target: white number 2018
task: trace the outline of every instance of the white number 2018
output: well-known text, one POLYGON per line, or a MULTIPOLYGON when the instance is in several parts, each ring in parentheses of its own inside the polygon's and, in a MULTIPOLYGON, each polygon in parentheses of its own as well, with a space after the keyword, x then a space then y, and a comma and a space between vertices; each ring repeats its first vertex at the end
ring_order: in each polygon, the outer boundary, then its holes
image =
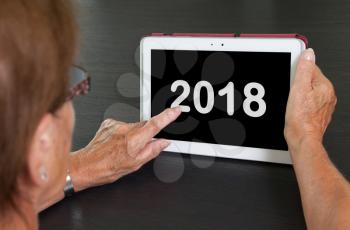
POLYGON ((214 90, 211 84, 207 81, 201 81, 196 84, 193 92, 194 104, 195 107, 199 113, 206 114, 210 112, 213 108, 214 104, 214 90), (206 89, 207 93, 207 103, 205 107, 202 107, 200 100, 200 96, 201 90, 204 87, 206 89))
POLYGON ((246 114, 252 117, 259 117, 263 115, 266 111, 266 105, 265 101, 261 98, 263 98, 265 94, 265 90, 263 86, 258 83, 254 82, 246 85, 244 89, 244 94, 246 98, 243 103, 243 108, 246 114), (251 108, 251 102, 255 102, 259 104, 258 110, 254 111, 251 108), (252 88, 257 90, 257 94, 252 96, 251 92, 252 88))
MULTIPOLYGON (((253 82, 246 85, 244 89, 244 94, 246 98, 243 103, 243 109, 246 114, 251 117, 259 117, 265 114, 266 110, 266 104, 263 98, 265 94, 265 89, 260 83, 253 82), (258 103, 259 108, 255 111, 251 110, 251 105, 252 101, 258 103), (257 89, 257 94, 252 96, 251 91, 252 89, 257 89)), ((211 84, 207 81, 200 81, 195 85, 193 93, 194 105, 196 109, 199 113, 206 114, 210 112, 213 108, 214 104, 214 90, 211 84), (205 88, 207 97, 206 100, 206 105, 203 107, 201 103, 200 98, 202 88, 205 88)), ((190 112, 190 107, 187 105, 181 105, 182 102, 189 96, 190 92, 190 86, 186 81, 182 80, 176 80, 171 86, 171 91, 175 92, 180 85, 183 89, 183 91, 170 106, 173 107, 180 106, 183 112, 190 112)), ((231 117, 234 113, 234 82, 229 82, 224 88, 218 91, 218 96, 227 96, 227 112, 231 117)))
POLYGON ((182 80, 178 80, 174 82, 173 83, 171 86, 171 91, 174 92, 176 91, 179 86, 181 86, 183 87, 183 91, 171 105, 171 108, 179 106, 181 107, 182 112, 190 112, 190 107, 185 105, 181 105, 182 102, 187 98, 190 93, 190 87, 188 83, 186 81, 182 80))

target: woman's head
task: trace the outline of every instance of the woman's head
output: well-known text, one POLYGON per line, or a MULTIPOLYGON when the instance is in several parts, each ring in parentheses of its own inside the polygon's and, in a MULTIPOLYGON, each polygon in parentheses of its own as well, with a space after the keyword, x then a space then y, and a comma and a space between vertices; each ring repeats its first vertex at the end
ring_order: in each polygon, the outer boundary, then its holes
POLYGON ((30 196, 43 197, 49 195, 52 186, 62 186, 64 179, 73 124, 71 103, 64 103, 67 96, 69 80, 69 70, 73 62, 76 45, 76 27, 72 7, 69 0, 2 0, 0 10, 0 213, 13 204, 15 196, 25 196, 24 190, 30 196))

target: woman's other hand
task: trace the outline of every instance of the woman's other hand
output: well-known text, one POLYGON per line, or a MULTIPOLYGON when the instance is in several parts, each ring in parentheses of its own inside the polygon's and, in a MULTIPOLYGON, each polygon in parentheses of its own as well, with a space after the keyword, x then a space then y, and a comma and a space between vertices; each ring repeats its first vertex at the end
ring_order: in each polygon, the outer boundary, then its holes
POLYGON ((332 83, 326 78, 315 63, 315 55, 313 49, 308 49, 302 54, 298 64, 293 85, 292 85, 288 101, 285 122, 285 128, 284 132, 287 143, 291 152, 300 146, 304 140, 309 140, 318 142, 322 142, 324 133, 331 119, 337 101, 332 83))
POLYGON ((70 169, 73 183, 75 190, 78 191, 91 187, 113 182, 125 175, 137 170, 143 165, 160 154, 160 152, 170 144, 169 140, 160 139, 152 140, 153 137, 169 124, 175 120, 181 113, 181 109, 179 107, 171 109, 167 109, 160 114, 152 118, 148 121, 136 123, 126 123, 110 119, 104 121, 91 142, 84 148, 71 155, 71 165, 70 169))

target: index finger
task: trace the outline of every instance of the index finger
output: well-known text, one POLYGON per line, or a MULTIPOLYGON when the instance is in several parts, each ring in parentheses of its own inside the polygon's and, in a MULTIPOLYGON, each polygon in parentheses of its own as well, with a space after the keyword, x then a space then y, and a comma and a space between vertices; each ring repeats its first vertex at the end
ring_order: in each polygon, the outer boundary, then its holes
POLYGON ((169 108, 165 110, 161 113, 153 117, 148 121, 146 123, 143 127, 139 129, 138 136, 144 137, 140 139, 145 139, 148 141, 151 139, 172 122, 176 120, 181 113, 181 109, 180 107, 176 107, 174 108, 169 108))
POLYGON ((160 132, 164 128, 176 119, 181 113, 181 107, 177 107, 175 108, 171 108, 167 109, 161 113, 153 117, 148 121, 141 127, 132 130, 128 133, 127 137, 129 145, 128 146, 128 152, 133 153, 131 154, 137 153, 146 146, 146 144, 150 142, 154 136, 160 132))

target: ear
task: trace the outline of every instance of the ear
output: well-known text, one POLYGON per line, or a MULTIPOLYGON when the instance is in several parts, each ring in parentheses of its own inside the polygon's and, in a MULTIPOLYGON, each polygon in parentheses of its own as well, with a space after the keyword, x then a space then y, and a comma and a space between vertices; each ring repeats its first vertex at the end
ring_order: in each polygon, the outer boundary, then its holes
POLYGON ((52 114, 45 114, 40 121, 31 141, 30 148, 28 153, 28 157, 27 164, 29 178, 32 183, 37 186, 45 186, 49 179, 48 171, 48 167, 47 160, 52 153, 54 146, 53 142, 54 137, 53 135, 54 123, 53 125, 54 120, 52 114))

